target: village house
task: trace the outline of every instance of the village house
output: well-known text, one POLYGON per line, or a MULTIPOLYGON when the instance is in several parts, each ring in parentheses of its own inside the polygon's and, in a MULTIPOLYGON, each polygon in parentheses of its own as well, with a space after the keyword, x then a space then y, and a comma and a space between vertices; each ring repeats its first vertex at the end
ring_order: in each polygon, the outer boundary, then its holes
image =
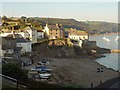
POLYGON ((37 38, 40 39, 44 39, 44 32, 41 30, 37 30, 37 36, 38 34, 37 38))
POLYGON ((26 33, 25 35, 28 35, 26 37, 24 36, 26 38, 28 38, 34 44, 34 43, 37 43, 37 36, 39 35, 37 34, 37 30, 33 28, 32 26, 28 26, 28 27, 26 27, 25 29, 22 30, 26 33), (29 35, 29 36, 28 36, 29 35))
POLYGON ((9 30, 5 29, 7 30, 2 30, 0 33, 1 38, 2 37, 6 37, 7 35, 14 34, 18 34, 22 35, 24 39, 28 39, 29 40, 33 43, 37 43, 37 36, 38 38, 37 30, 36 30, 30 26, 27 27, 21 30, 16 30, 14 29, 10 30, 12 29, 9 30))
POLYGON ((0 48, 1 46, 0 51, 0 56, 4 58, 15 58, 16 57, 17 58, 21 56, 23 54, 27 52, 31 52, 32 50, 32 45, 31 47, 32 43, 30 41, 23 38, 22 35, 18 34, 10 34, 5 37, 1 37, 0 40, 1 41, 0 48))
POLYGON ((31 52, 32 50, 32 43, 30 41, 23 38, 22 35, 18 34, 11 34, 5 37, 8 38, 12 40, 15 40, 16 42, 16 47, 20 47, 18 48, 22 47, 21 52, 23 54, 27 52, 31 52))
POLYGON ((13 39, 8 38, 6 37, 2 37, 1 39, 0 37, 1 41, 1 48, 0 52, 1 50, 0 54, 1 52, 1 57, 5 58, 9 58, 18 57, 21 55, 21 47, 17 48, 19 47, 16 47, 16 41, 13 39))
POLYGON ((71 29, 67 31, 68 33, 68 38, 69 38, 73 40, 77 40, 79 42, 77 44, 81 47, 82 47, 83 41, 88 41, 89 39, 89 35, 84 31, 82 31, 71 28, 71 29))
POLYGON ((43 31, 44 31, 46 37, 50 39, 63 38, 64 38, 64 29, 63 29, 61 24, 51 25, 47 25, 46 23, 46 25, 43 31))
POLYGON ((86 40, 87 39, 88 41, 89 37, 88 33, 87 33, 84 31, 82 31, 71 28, 72 29, 68 30, 68 34, 69 32, 68 37, 75 40, 86 40))

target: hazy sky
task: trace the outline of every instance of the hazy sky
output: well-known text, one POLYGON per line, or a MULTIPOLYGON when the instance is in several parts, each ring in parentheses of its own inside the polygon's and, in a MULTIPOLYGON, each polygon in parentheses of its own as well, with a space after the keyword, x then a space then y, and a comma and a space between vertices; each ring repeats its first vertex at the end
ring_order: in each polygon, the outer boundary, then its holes
POLYGON ((5 15, 9 17, 14 16, 19 16, 17 17, 23 16, 27 16, 27 17, 31 16, 46 17, 63 18, 73 18, 80 21, 86 20, 93 21, 91 20, 98 21, 103 21, 114 22, 118 22, 118 2, 2 2, 2 15, 5 15))

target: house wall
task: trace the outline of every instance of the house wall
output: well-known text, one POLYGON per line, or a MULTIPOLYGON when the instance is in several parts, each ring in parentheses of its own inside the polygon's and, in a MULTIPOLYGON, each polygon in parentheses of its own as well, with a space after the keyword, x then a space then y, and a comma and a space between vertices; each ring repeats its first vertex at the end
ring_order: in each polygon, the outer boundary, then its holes
POLYGON ((36 37, 39 39, 43 39, 44 37, 44 32, 37 32, 38 36, 36 37))
POLYGON ((5 57, 5 54, 13 54, 14 53, 14 49, 16 46, 16 41, 14 40, 8 40, 2 37, 0 47, 0 56, 5 57))
POLYGON ((78 40, 83 39, 81 40, 89 39, 89 36, 87 35, 69 35, 70 40, 71 39, 78 40))
POLYGON ((79 46, 82 47, 83 41, 81 40, 79 40, 79 46))
POLYGON ((26 42, 28 43, 18 43, 17 42, 16 47, 22 47, 21 53, 30 52, 32 51, 31 42, 26 42))
POLYGON ((5 37, 10 34, 14 34, 12 32, 10 33, 1 33, 0 35, 1 37, 5 37))
POLYGON ((43 31, 45 32, 43 33, 47 33, 45 34, 49 35, 49 29, 47 25, 46 25, 43 31))
POLYGON ((37 36, 37 30, 33 30, 29 29, 31 30, 27 30, 30 36, 29 37, 30 41, 33 43, 37 43, 37 38, 38 34, 37 36))
POLYGON ((23 38, 27 37, 26 36, 24 32, 18 32, 20 33, 16 33, 22 35, 23 38))
POLYGON ((52 39, 52 37, 55 38, 61 38, 61 34, 60 30, 49 30, 50 34, 49 35, 52 39))
MULTIPOLYGON (((17 34, 23 35, 21 36, 26 39, 27 38, 29 38, 29 33, 25 32, 18 32, 20 33, 14 33, 17 34)), ((14 34, 12 32, 10 33, 1 33, 0 36, 2 37, 6 37, 7 35, 14 34)))

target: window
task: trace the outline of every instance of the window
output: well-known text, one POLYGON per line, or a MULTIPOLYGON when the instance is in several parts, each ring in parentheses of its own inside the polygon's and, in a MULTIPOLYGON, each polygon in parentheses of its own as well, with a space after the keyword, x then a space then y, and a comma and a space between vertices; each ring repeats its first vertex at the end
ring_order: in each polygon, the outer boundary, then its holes
POLYGON ((6 50, 7 54, 9 51, 10 50, 6 50))
POLYGON ((11 42, 9 42, 9 45, 11 45, 11 42))
POLYGON ((52 34, 52 33, 51 32, 51 34, 52 34))
POLYGON ((58 36, 55 36, 55 38, 58 38, 58 36))
POLYGON ((57 33, 56 32, 56 34, 57 34, 57 33))

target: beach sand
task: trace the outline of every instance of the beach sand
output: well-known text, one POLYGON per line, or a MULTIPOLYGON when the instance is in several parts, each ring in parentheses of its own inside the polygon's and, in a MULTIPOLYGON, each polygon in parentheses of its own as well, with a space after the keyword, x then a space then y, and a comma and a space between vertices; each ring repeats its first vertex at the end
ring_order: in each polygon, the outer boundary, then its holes
POLYGON ((52 71, 53 77, 54 77, 50 83, 56 83, 69 84, 78 85, 84 88, 90 88, 91 86, 91 84, 92 82, 94 87, 100 84, 100 80, 102 80, 104 82, 108 80, 113 78, 118 77, 118 72, 114 71, 115 70, 105 68, 104 66, 100 65, 96 62, 87 57, 88 58, 83 57, 85 58, 78 57, 80 58, 76 57, 78 58, 48 58, 50 62, 51 63, 47 66, 53 69, 53 73, 52 71), (102 73, 98 73, 97 70, 99 68, 103 68, 103 72, 102 73))

